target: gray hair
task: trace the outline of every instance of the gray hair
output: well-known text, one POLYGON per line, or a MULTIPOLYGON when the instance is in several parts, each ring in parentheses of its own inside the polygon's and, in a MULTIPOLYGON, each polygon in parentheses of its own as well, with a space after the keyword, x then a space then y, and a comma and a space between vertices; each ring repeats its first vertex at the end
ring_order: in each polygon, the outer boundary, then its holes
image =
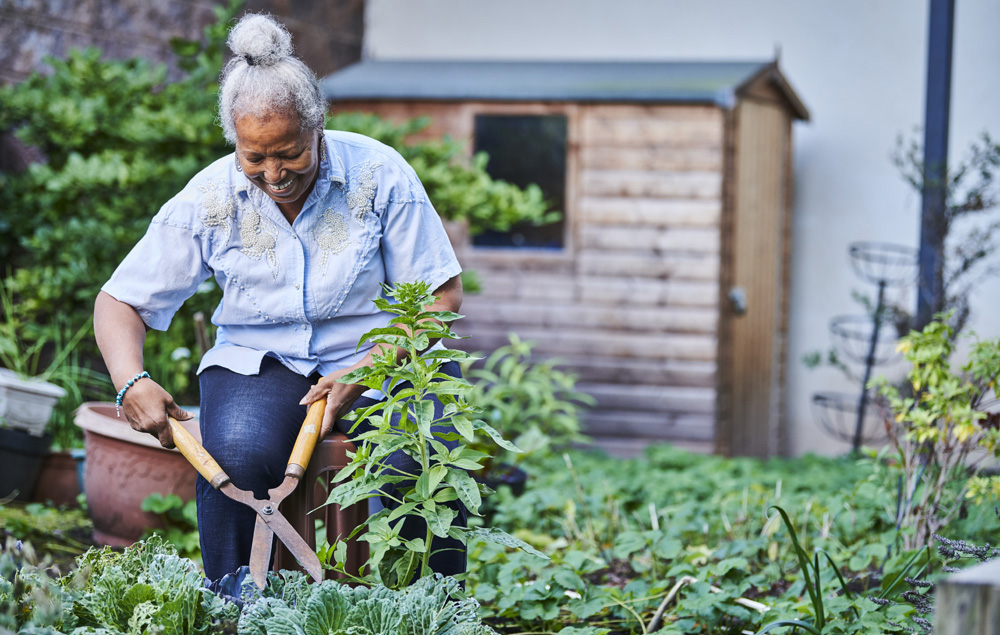
POLYGON ((222 72, 219 94, 219 118, 225 137, 230 144, 236 144, 235 120, 244 116, 262 117, 293 107, 298 116, 301 130, 322 129, 327 107, 314 73, 300 60, 292 54, 291 36, 284 27, 268 15, 246 14, 231 30, 227 43, 234 55, 222 72))

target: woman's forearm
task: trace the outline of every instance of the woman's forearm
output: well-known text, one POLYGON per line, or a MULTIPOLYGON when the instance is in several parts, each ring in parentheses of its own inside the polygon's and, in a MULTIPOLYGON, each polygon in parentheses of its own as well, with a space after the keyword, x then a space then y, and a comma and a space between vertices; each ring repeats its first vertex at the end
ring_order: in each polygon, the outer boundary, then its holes
POLYGON ((146 334, 146 326, 134 308, 101 291, 95 301, 94 324, 96 340, 114 384, 120 389, 130 379, 143 370, 143 350, 146 334))

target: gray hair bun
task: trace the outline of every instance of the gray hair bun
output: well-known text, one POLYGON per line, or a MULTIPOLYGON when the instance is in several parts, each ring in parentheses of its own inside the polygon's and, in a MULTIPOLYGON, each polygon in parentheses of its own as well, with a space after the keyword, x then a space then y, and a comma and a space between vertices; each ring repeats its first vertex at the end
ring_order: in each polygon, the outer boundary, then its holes
POLYGON ((292 54, 291 36, 285 28, 268 15, 250 14, 243 17, 230 32, 227 42, 230 49, 237 57, 241 58, 250 66, 270 67, 292 54))

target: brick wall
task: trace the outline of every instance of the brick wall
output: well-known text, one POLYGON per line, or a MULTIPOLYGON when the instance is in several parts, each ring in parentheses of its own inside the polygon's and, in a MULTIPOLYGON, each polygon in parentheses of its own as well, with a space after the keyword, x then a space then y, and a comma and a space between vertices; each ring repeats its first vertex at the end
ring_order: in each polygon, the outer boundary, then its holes
MULTIPOLYGON (((47 54, 63 58, 69 49, 96 46, 102 48, 107 58, 119 59, 141 57, 157 62, 170 62, 172 57, 168 41, 175 36, 193 40, 200 37, 203 27, 215 19, 213 6, 224 2, 203 0, 0 0, 0 83, 18 82, 36 70, 45 72, 47 66, 42 60, 47 54)), ((286 25, 292 34, 296 52, 319 77, 360 59, 364 20, 364 0, 326 0, 322 2, 294 2, 290 0, 248 0, 243 10, 271 13, 286 25)))

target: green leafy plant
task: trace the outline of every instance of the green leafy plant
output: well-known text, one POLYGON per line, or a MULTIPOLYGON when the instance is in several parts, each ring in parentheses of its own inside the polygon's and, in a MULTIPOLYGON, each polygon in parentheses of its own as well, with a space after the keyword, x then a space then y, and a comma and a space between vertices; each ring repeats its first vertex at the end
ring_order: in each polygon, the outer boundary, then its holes
POLYGON ((206 588, 198 566, 193 562, 178 556, 175 549, 161 538, 154 536, 134 544, 121 552, 92 549, 79 558, 77 571, 59 580, 65 591, 64 604, 69 603, 69 609, 64 612, 60 628, 68 633, 78 629, 106 629, 118 633, 168 632, 182 634, 234 632, 239 615, 239 608, 217 596, 206 588))
POLYGON ((186 501, 175 494, 164 495, 160 493, 153 493, 141 502, 141 510, 158 514, 164 524, 164 528, 147 530, 144 539, 154 535, 158 535, 175 547, 180 555, 201 563, 201 554, 197 516, 197 505, 194 499, 186 501))
MULTIPOLYGON (((532 343, 524 341, 511 332, 508 345, 499 348, 490 355, 482 368, 473 368, 467 364, 466 374, 474 383, 468 397, 469 403, 481 410, 483 419, 505 438, 511 439, 521 452, 492 454, 483 470, 486 476, 494 476, 503 470, 503 465, 515 465, 536 454, 561 450, 573 443, 582 443, 589 439, 580 432, 580 411, 583 406, 592 406, 595 402, 592 397, 575 390, 575 376, 557 368, 558 360, 533 361, 531 357, 532 343)), ((484 435, 478 434, 474 447, 488 453, 489 441, 484 435)))
MULTIPOLYGON (((391 587, 406 586, 415 574, 422 578, 431 575, 429 564, 434 536, 466 540, 470 534, 534 551, 529 546, 498 530, 470 530, 453 525, 458 512, 447 504, 459 500, 471 514, 478 515, 483 494, 488 491, 474 481, 467 471, 480 469, 486 455, 461 443, 451 451, 440 440, 462 438, 468 443, 478 431, 491 437, 499 447, 516 453, 517 448, 479 418, 464 398, 472 386, 465 380, 440 373, 441 365, 449 361, 463 362, 471 357, 463 351, 443 349, 426 351, 432 339, 457 339, 447 323, 462 317, 452 312, 427 310, 435 300, 426 282, 384 286, 385 297, 374 300, 378 308, 392 315, 389 326, 368 331, 359 341, 383 346, 383 353, 375 353, 372 367, 363 367, 341 378, 340 382, 358 384, 386 392, 387 400, 351 414, 357 422, 368 421, 374 429, 354 437, 358 447, 349 464, 334 477, 335 482, 351 480, 333 489, 327 502, 347 506, 374 496, 388 496, 387 486, 395 486, 393 500, 399 507, 378 511, 361 526, 367 529, 361 539, 370 543, 369 567, 376 580, 391 587), (420 515, 428 524, 425 538, 404 541, 399 534, 406 514, 420 515), (385 459, 395 451, 404 451, 419 462, 420 474, 399 473, 387 465, 385 459), (443 416, 435 418, 434 398, 444 404, 443 416), (454 427, 456 433, 441 433, 437 427, 454 427), (398 414, 398 424, 391 423, 398 414)), ((333 547, 335 567, 342 572, 344 548, 333 547)))
MULTIPOLYGON (((798 620, 781 620, 772 622, 759 631, 759 635, 781 628, 794 627, 801 628, 814 635, 822 635, 828 623, 834 616, 827 605, 829 601, 823 590, 823 579, 820 567, 822 555, 834 573, 846 598, 851 599, 852 595, 837 565, 829 554, 822 550, 816 550, 811 559, 800 543, 793 525, 786 511, 779 506, 773 507, 780 515, 788 531, 792 546, 799 564, 804 587, 809 597, 812 611, 812 621, 798 620)), ((856 609, 854 609, 855 615, 859 617, 856 609)))
POLYGON ((34 628, 45 628, 58 623, 62 607, 60 588, 45 571, 46 564, 44 560, 40 562, 34 549, 28 544, 9 537, 0 550, 0 631, 22 633, 34 628))
MULTIPOLYGON (((179 64, 188 74, 178 81, 167 81, 167 69, 139 59, 106 61, 98 48, 70 52, 66 59, 46 58, 53 72, 33 75, 19 84, 0 87, 0 130, 10 131, 44 158, 21 172, 0 172, 0 226, 7 240, 0 241, 0 259, 11 268, 4 282, 23 316, 34 324, 53 324, 58 318, 79 326, 90 320, 95 295, 125 254, 140 238, 153 214, 201 168, 228 150, 214 119, 218 72, 221 68, 226 31, 240 3, 214 7, 219 21, 207 27, 202 42, 175 41, 179 64)), ((194 348, 193 313, 212 310, 221 295, 216 288, 211 294, 196 296, 180 310, 170 333, 150 333, 147 356, 168 355, 179 347, 194 348)), ((79 341, 84 366, 99 358, 91 337, 79 341)), ((198 400, 193 387, 176 397, 189 402, 198 400)))
POLYGON ((82 434, 73 421, 75 409, 88 398, 99 398, 114 387, 108 376, 85 366, 80 351, 82 341, 92 334, 92 322, 89 318, 81 325, 75 328, 65 316, 56 316, 50 324, 41 325, 33 323, 21 314, 9 286, 0 279, 0 308, 2 312, 0 323, 0 365, 25 380, 47 382, 62 388, 66 393, 57 403, 45 430, 52 434, 55 447, 65 449, 82 444, 82 434))
POLYGON ((46 568, 66 572, 72 568, 75 558, 92 546, 93 525, 86 512, 79 509, 63 509, 40 503, 31 503, 23 504, 16 501, 0 501, 0 542, 9 539, 32 545, 46 560, 46 568))
POLYGON ((882 379, 873 382, 890 404, 889 439, 896 456, 900 482, 896 516, 904 550, 929 544, 933 535, 959 514, 967 499, 980 501, 1000 495, 1000 476, 981 476, 981 459, 974 454, 979 450, 996 457, 1000 454, 1000 415, 986 413, 980 406, 1000 398, 1000 340, 975 341, 964 366, 954 367, 951 359, 955 349, 955 330, 949 313, 938 317, 919 332, 913 331, 901 341, 900 347, 911 366, 907 374, 907 393, 882 379))
POLYGON ((67 339, 63 339, 63 333, 60 329, 45 328, 31 322, 20 315, 9 286, 0 282, 0 307, 3 313, 0 323, 0 365, 16 374, 20 378, 41 381, 50 381, 65 372, 67 360, 81 341, 90 331, 90 324, 86 323, 72 332, 67 339))
MULTIPOLYGON (((920 595, 942 575, 954 570, 956 556, 942 552, 944 545, 978 560, 995 552, 972 544, 995 543, 997 515, 987 505, 973 505, 949 524, 936 549, 897 550, 886 560, 886 548, 894 544, 897 530, 884 510, 891 509, 896 496, 885 455, 831 458, 811 456, 766 461, 696 454, 659 444, 638 458, 626 459, 578 450, 567 451, 572 471, 563 456, 538 455, 527 491, 517 499, 506 488, 496 491, 493 525, 552 557, 547 560, 473 535, 469 536, 469 569, 465 582, 469 595, 479 602, 478 615, 497 631, 508 633, 620 634, 711 635, 759 631, 772 622, 797 619, 812 624, 815 609, 801 573, 802 565, 781 514, 770 508, 779 504, 792 523, 815 586, 816 554, 826 624, 823 635, 920 632, 920 595), (824 553, 830 553, 850 591, 848 596, 824 553)), ((44 596, 36 607, 32 596, 38 589, 18 555, 23 591, 1 611, 22 620, 21 633, 73 633, 68 621, 59 622, 92 592, 83 590, 86 578, 119 576, 107 566, 116 565, 125 581, 137 580, 147 563, 177 551, 158 538, 161 548, 122 559, 120 552, 95 550, 78 561, 78 569, 49 589, 61 595, 59 612, 44 596)), ((301 615, 316 586, 298 573, 271 574, 263 595, 248 584, 234 594, 247 605, 277 603, 283 609, 275 631, 300 633, 301 615)), ((42 521, 51 530, 64 512, 32 509, 17 519, 0 509, 0 523, 6 531, 22 522, 40 525, 30 536, 44 563, 54 553, 38 537, 42 521)), ((212 632, 232 632, 240 618, 250 627, 246 610, 214 623, 212 632)), ((374 584, 366 597, 401 599, 399 593, 374 584)), ((275 616, 255 613, 254 629, 275 616)), ((39 565, 33 575, 52 575, 52 567, 39 565)), ((97 627, 81 627, 75 635, 93 634, 97 627)), ((135 611, 119 597, 118 611, 135 611)), ((436 578, 426 577, 418 584, 434 587, 436 578)), ((207 629, 203 616, 196 623, 207 629)), ((131 632, 104 626, 112 632, 131 632)))
POLYGON ((43 567, 30 546, 10 541, 0 553, 0 628, 28 635, 140 635, 163 633, 182 635, 225 633, 255 635, 278 633, 305 635, 383 635, 390 632, 405 635, 490 635, 495 633, 477 616, 477 601, 464 596, 456 579, 428 577, 401 591, 380 587, 352 587, 330 580, 312 584, 303 573, 290 571, 270 572, 263 592, 247 581, 234 597, 225 599, 208 590, 195 563, 178 555, 172 546, 159 537, 149 537, 121 551, 92 549, 78 558, 78 567, 72 574, 56 579, 43 567))
POLYGON ((284 571, 279 574, 269 573, 265 590, 248 598, 239 622, 239 634, 244 635, 268 635, 274 633, 294 633, 304 635, 352 634, 373 635, 396 633, 403 635, 495 635, 495 630, 483 625, 477 614, 478 603, 464 596, 457 581, 451 578, 427 577, 404 589, 392 590, 382 586, 370 588, 364 586, 350 587, 330 580, 310 585, 301 573, 284 571))

